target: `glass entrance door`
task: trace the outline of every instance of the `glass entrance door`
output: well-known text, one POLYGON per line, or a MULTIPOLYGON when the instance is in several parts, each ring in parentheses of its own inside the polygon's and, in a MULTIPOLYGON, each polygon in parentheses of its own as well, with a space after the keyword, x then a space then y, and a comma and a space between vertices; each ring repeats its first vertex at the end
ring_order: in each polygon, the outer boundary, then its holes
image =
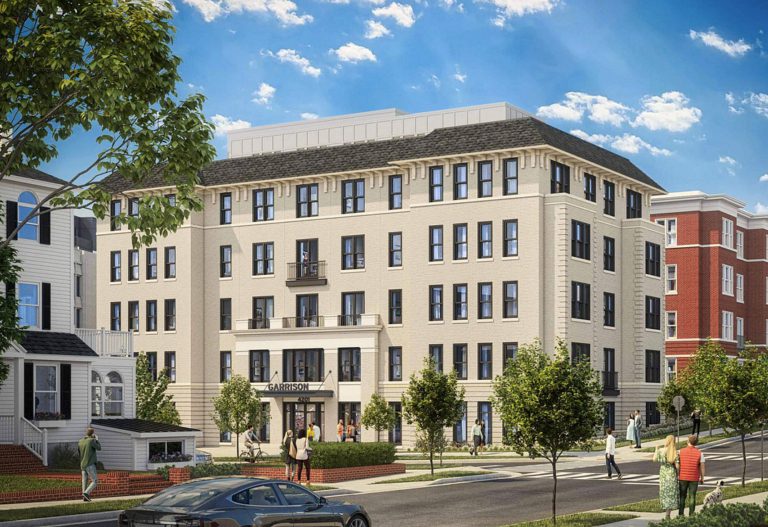
POLYGON ((295 438, 299 430, 307 430, 310 423, 315 423, 323 429, 324 425, 324 403, 309 403, 285 402, 283 405, 283 437, 288 428, 294 431, 295 438))
POLYGON ((297 279, 314 278, 318 277, 318 239, 305 239, 296 241, 296 262, 300 265, 297 265, 297 279))

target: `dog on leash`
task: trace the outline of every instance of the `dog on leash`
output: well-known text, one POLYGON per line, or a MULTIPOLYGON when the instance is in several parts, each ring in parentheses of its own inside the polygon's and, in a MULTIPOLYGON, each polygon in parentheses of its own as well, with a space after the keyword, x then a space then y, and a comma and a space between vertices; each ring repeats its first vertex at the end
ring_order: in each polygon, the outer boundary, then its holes
POLYGON ((723 498, 722 486, 724 485, 724 481, 719 481, 715 489, 711 492, 706 495, 703 504, 704 508, 708 507, 708 506, 720 504, 722 502, 723 498))

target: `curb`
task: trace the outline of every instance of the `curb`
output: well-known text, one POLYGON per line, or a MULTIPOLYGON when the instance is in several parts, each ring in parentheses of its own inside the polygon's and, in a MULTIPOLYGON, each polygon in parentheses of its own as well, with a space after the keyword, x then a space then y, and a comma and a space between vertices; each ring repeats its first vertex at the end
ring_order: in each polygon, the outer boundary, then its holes
POLYGON ((80 525, 95 522, 99 522, 112 520, 116 520, 122 511, 118 510, 114 511, 110 511, 62 516, 41 518, 3 522, 0 522, 1 527, 59 527, 80 525))
POLYGON ((434 486, 457 483, 492 480, 499 479, 507 479, 515 476, 511 473, 491 473, 489 474, 485 474, 469 476, 463 476, 439 479, 428 483, 428 486, 434 486))

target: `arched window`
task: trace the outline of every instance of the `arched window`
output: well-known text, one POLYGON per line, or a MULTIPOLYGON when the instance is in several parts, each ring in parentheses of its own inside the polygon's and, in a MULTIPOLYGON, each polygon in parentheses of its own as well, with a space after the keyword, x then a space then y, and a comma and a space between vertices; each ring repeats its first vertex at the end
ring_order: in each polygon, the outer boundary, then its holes
POLYGON ((123 410, 123 381, 121 376, 118 372, 112 371, 107 374, 104 379, 97 371, 92 371, 91 376, 92 404, 92 417, 117 417, 122 416, 123 410))
MULTIPOLYGON (((20 225, 31 213, 38 202, 36 196, 30 192, 26 191, 19 194, 18 205, 18 221, 20 225)), ((18 238, 38 241, 39 223, 39 216, 35 216, 30 218, 28 222, 18 231, 18 238)))

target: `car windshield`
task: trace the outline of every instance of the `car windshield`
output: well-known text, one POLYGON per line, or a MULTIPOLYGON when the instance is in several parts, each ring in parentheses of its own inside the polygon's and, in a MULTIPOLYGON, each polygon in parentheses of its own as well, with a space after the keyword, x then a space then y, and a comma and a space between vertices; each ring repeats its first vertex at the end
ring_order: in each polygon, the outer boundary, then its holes
POLYGON ((195 507, 231 488, 233 484, 231 480, 207 480, 203 481, 196 481, 174 486, 160 492, 145 502, 145 505, 150 505, 168 507, 195 507))

